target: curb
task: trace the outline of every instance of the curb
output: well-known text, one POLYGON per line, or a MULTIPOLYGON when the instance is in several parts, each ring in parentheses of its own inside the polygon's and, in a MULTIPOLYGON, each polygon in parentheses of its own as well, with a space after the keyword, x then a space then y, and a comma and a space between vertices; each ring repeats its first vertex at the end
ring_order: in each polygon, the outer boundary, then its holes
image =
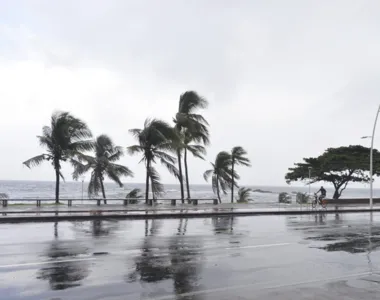
POLYGON ((153 213, 137 214, 116 214, 94 215, 73 215, 61 216, 57 215, 51 216, 35 216, 27 217, 23 216, 13 217, 0 217, 0 223, 13 223, 36 222, 53 222, 77 220, 90 220, 113 219, 125 220, 130 219, 134 220, 151 219, 167 219, 190 218, 220 217, 237 216, 254 216, 287 215, 308 215, 319 214, 356 213, 361 213, 380 212, 380 208, 376 209, 356 209, 336 210, 304 211, 267 211, 223 212, 201 213, 180 213, 176 214, 170 213, 163 213, 157 214, 153 213))

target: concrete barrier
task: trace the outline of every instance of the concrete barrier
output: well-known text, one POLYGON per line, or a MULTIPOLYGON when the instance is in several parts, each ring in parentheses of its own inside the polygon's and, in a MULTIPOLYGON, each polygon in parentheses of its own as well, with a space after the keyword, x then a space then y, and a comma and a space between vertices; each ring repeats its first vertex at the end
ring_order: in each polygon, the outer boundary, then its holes
MULTIPOLYGON (((326 200, 328 205, 343 205, 356 204, 360 204, 364 205, 369 204, 370 199, 368 198, 341 198, 339 199, 324 199, 326 200)), ((373 203, 380 203, 380 198, 373 198, 373 203)))
MULTIPOLYGON (((117 201, 122 201, 124 205, 128 205, 129 199, 122 198, 122 199, 83 199, 76 199, 60 199, 59 202, 67 202, 67 206, 72 206, 76 202, 83 202, 83 201, 96 203, 97 206, 100 206, 102 201, 106 200, 110 202, 117 201)), ((25 199, 4 199, 0 200, 3 207, 7 207, 9 203, 16 202, 35 202, 37 207, 40 207, 42 204, 42 202, 55 202, 55 199, 31 198, 25 199)), ((158 199, 149 199, 147 204, 151 206, 157 201, 171 201, 171 205, 174 206, 176 205, 176 201, 181 201, 181 199, 171 199, 162 198, 158 199)), ((212 201, 214 205, 218 205, 218 200, 214 198, 200 198, 196 199, 190 199, 190 203, 194 203, 192 204, 197 206, 199 201, 212 201)), ((146 201, 143 199, 138 199, 142 202, 146 201)), ((85 204, 88 205, 88 203, 85 204)))

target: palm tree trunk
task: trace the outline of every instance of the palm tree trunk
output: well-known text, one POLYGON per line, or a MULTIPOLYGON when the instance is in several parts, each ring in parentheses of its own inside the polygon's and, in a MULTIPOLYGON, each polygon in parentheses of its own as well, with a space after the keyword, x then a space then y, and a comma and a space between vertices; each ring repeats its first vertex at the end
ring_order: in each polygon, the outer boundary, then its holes
POLYGON ((55 204, 59 204, 59 199, 60 183, 60 176, 59 169, 57 166, 55 169, 56 176, 56 180, 55 195, 55 204))
POLYGON ((184 152, 184 162, 185 172, 185 176, 187 192, 187 198, 190 203, 191 196, 190 196, 189 179, 188 171, 187 160, 187 150, 185 147, 184 152))
POLYGON ((106 196, 104 186, 103 179, 100 179, 102 193, 104 201, 104 204, 107 204, 106 196))
POLYGON ((232 161, 232 180, 231 195, 231 203, 235 202, 234 201, 234 178, 235 180, 234 175, 234 161, 232 161))
POLYGON ((151 178, 151 182, 152 196, 152 200, 154 204, 156 202, 155 195, 153 191, 153 181, 151 178))
POLYGON ((216 179, 217 183, 217 195, 220 205, 221 203, 221 201, 219 187, 219 177, 217 174, 217 181, 216 179))
POLYGON ((179 179, 180 183, 181 197, 182 204, 184 204, 184 194, 183 177, 182 171, 181 154, 180 149, 177 150, 178 163, 179 169, 178 167, 179 173, 179 179))
POLYGON ((149 201, 149 170, 150 164, 149 159, 146 164, 146 182, 145 199, 145 204, 150 204, 148 203, 149 201))

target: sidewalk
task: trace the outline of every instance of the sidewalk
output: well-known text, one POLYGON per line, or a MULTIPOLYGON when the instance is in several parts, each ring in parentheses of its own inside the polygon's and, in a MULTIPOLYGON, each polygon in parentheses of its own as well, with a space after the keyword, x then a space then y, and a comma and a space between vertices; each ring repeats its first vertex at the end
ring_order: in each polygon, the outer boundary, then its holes
MULTIPOLYGON (((368 206, 362 206, 352 205, 327 207, 327 209, 312 209, 310 205, 305 205, 301 206, 297 204, 286 205, 277 203, 270 203, 234 204, 226 203, 217 205, 207 204, 199 204, 197 207, 190 204, 182 204, 175 206, 160 204, 155 206, 137 205, 130 205, 126 206, 109 204, 100 206, 84 204, 85 205, 66 206, 62 205, 54 206, 44 206, 40 207, 23 205, 19 206, 11 206, 0 208, 0 223, 11 222, 45 222, 69 220, 88 220, 109 218, 118 219, 137 219, 170 218, 189 218, 210 217, 233 216, 252 216, 275 215, 293 215, 323 213, 327 214, 346 213, 356 213, 371 212, 368 206)), ((375 206, 372 212, 380 212, 380 206, 375 206)))

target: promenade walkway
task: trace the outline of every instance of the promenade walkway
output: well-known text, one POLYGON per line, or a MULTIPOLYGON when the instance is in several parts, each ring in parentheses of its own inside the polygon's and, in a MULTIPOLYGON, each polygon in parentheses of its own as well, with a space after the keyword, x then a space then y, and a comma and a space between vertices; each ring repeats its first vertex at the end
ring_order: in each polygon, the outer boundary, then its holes
MULTIPOLYGON (((324 209, 320 207, 314 209, 309 205, 269 203, 236 204, 225 203, 217 205, 207 204, 202 204, 195 206, 188 204, 181 204, 174 207, 166 204, 159 204, 154 206, 142 205, 144 204, 126 206, 113 204, 99 206, 87 204, 79 204, 68 207, 63 205, 48 205, 39 207, 23 205, 14 205, 0 208, 0 222, 17 222, 52 221, 82 219, 84 220, 93 219, 109 218, 122 219, 141 219, 195 217, 204 217, 230 215, 242 216, 267 215, 289 215, 323 213, 330 214, 339 212, 343 213, 370 212, 368 206, 360 205, 331 205, 324 209)), ((375 205, 373 211, 380 212, 380 205, 375 205)))

